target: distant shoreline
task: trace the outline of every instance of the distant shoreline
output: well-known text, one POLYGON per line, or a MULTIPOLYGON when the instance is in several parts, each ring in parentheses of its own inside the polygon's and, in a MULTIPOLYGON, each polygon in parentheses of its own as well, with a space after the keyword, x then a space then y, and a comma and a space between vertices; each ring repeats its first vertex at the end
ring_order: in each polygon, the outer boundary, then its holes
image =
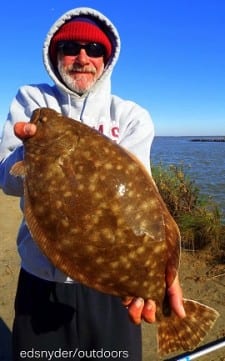
POLYGON ((225 142, 225 137, 221 138, 196 138, 190 139, 190 141, 195 142, 225 142))

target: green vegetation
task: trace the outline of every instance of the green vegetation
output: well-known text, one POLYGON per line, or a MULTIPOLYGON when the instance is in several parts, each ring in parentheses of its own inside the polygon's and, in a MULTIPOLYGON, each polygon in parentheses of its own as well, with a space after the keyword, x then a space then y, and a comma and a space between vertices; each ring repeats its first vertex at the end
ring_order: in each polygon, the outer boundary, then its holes
POLYGON ((171 165, 167 167, 161 165, 152 166, 152 174, 160 193, 166 204, 170 212, 176 221, 180 229, 182 242, 182 248, 190 250, 199 250, 208 247, 212 250, 213 255, 218 261, 225 262, 225 226, 222 221, 221 217, 221 213, 216 203, 210 197, 206 197, 200 194, 200 190, 190 178, 189 176, 185 174, 182 165, 178 166, 171 165))

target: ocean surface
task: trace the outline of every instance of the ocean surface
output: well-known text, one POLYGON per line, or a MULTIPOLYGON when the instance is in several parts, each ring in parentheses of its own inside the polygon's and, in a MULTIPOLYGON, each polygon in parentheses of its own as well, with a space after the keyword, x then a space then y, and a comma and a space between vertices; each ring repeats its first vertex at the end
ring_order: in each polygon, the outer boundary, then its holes
POLYGON ((209 196, 218 204, 223 221, 225 221, 225 142, 218 142, 223 137, 171 137, 163 136, 154 138, 151 153, 151 164, 156 165, 160 163, 165 166, 172 165, 182 165, 184 173, 189 175, 191 180, 193 180, 201 193, 209 196), (195 141, 200 139, 202 141, 195 141))

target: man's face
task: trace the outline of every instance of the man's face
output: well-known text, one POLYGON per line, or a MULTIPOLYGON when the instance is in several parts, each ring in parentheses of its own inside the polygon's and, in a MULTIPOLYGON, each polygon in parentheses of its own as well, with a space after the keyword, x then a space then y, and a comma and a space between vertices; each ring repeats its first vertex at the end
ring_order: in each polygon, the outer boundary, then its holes
POLYGON ((64 83, 72 90, 77 93, 81 95, 90 90, 90 89, 100 77, 102 75, 104 68, 104 54, 101 55, 101 51, 99 51, 96 47, 101 44, 92 43, 70 42, 70 48, 67 43, 62 49, 58 48, 58 70, 61 77, 64 83), (86 46, 86 49, 80 46, 78 45, 82 45, 86 46), (74 51, 73 47, 74 43, 76 51, 74 51), (89 47, 91 47, 91 51, 89 53, 89 47), (95 46, 95 48, 92 48, 92 45, 95 46), (78 53, 75 55, 72 53, 78 53))

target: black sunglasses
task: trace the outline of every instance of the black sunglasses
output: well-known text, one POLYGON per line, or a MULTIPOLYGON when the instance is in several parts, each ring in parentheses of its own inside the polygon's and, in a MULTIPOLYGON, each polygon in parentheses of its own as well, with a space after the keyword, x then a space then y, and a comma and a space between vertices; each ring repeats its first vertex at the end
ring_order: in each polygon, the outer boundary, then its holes
POLYGON ((57 45, 57 50, 62 52, 64 56, 75 56, 79 54, 81 49, 85 49, 86 53, 89 57, 93 57, 95 58, 105 56, 106 51, 103 45, 99 43, 91 42, 84 45, 81 44, 74 41, 59 41, 57 45))

